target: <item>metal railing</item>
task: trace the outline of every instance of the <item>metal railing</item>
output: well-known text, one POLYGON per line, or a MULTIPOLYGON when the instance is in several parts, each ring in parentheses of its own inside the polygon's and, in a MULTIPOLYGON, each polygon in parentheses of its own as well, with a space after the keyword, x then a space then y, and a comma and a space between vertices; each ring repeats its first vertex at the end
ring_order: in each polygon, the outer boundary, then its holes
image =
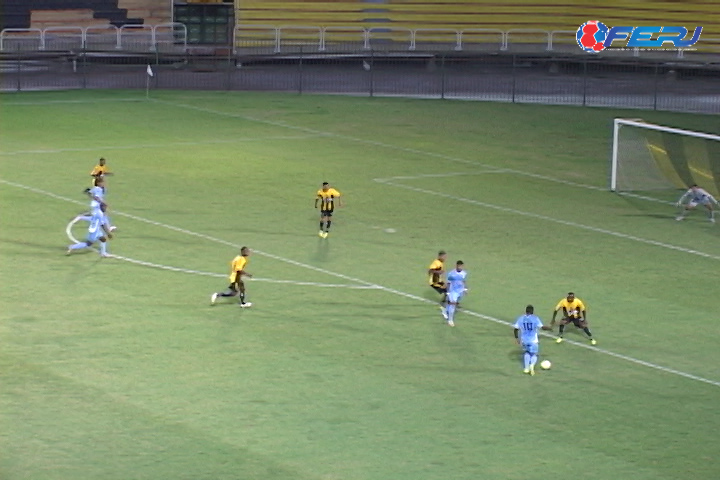
MULTIPOLYGON (((397 51, 437 50, 470 51, 522 51, 578 53, 575 31, 563 30, 470 28, 461 30, 450 28, 421 28, 413 29, 380 25, 371 27, 353 26, 269 25, 239 24, 234 27, 231 41, 234 53, 243 50, 261 48, 273 53, 293 53, 301 49, 306 53, 313 51, 320 53, 345 49, 379 50, 385 48, 397 51)), ((93 26, 87 27, 71 26, 19 29, 6 29, 0 32, 0 52, 35 51, 61 51, 87 49, 130 51, 183 51, 187 49, 187 27, 181 23, 173 22, 155 25, 93 26)), ((698 53, 720 54, 720 38, 703 37, 698 45, 698 53)), ((618 49, 603 53, 630 56, 650 56, 658 54, 650 50, 618 49)), ((678 49, 677 51, 663 52, 664 56, 683 58, 688 50, 678 49)))
POLYGON ((187 28, 183 23, 171 22, 154 25, 124 25, 119 28, 112 25, 83 27, 77 26, 55 26, 42 29, 35 28, 21 29, 7 29, 0 31, 0 52, 37 51, 53 51, 104 50, 113 49, 123 51, 139 51, 148 52, 178 50, 184 51, 187 47, 187 28))
MULTIPOLYGON (((415 29, 387 26, 376 26, 368 28, 356 26, 334 26, 330 27, 310 26, 281 26, 246 24, 237 24, 233 32, 233 44, 235 51, 262 46, 270 47, 273 53, 294 52, 301 46, 306 53, 313 50, 320 53, 333 49, 333 44, 352 44, 365 50, 377 49, 391 45, 393 50, 417 51, 420 44, 424 48, 434 50, 451 45, 450 49, 458 52, 479 50, 495 50, 499 51, 528 50, 551 52, 577 53, 576 31, 563 30, 517 29, 504 30, 487 28, 476 28, 459 30, 450 28, 419 28, 415 29), (260 38, 263 42, 257 43, 260 38)), ((720 38, 709 38, 703 37, 699 51, 703 53, 720 54, 720 38)), ((606 53, 633 56, 653 53, 649 50, 643 51, 636 49, 606 51, 606 53)), ((669 54, 682 58, 686 50, 679 49, 669 54)))

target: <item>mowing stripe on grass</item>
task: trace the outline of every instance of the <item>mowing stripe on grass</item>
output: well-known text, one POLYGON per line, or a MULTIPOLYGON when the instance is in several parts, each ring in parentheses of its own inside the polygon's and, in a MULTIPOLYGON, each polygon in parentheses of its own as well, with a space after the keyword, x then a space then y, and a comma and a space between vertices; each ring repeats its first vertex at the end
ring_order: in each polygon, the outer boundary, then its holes
MULTIPOLYGON (((108 254, 109 257, 130 263, 152 268, 182 273, 219 278, 227 278, 228 274, 215 273, 177 267, 139 260, 119 255, 112 254, 108 254)), ((363 285, 333 284, 303 281, 282 280, 258 277, 251 277, 252 282, 262 282, 278 284, 288 284, 302 286, 308 286, 324 288, 373 289, 378 289, 374 286, 363 285)), ((74 243, 81 243, 72 233, 72 226, 81 220, 81 216, 78 216, 69 222, 66 228, 66 233, 70 241, 74 243)))
POLYGON ((377 178, 372 180, 380 183, 387 182, 394 180, 409 180, 431 178, 446 178, 460 176, 470 176, 491 174, 510 173, 505 170, 501 169, 489 169, 485 170, 468 172, 455 172, 431 174, 422 174, 406 176, 396 176, 384 178, 377 178))
MULTIPOLYGON (((415 295, 343 274, 310 265, 269 253, 256 250, 254 251, 260 255, 286 263, 363 285, 371 286, 379 290, 427 304, 437 304, 434 301, 415 295)), ((566 343, 597 352, 638 365, 714 386, 720 387, 720 381, 712 380, 617 353, 604 349, 571 340, 565 340, 566 343)), ((122 212, 115 212, 115 214, 196 237, 201 238, 217 243, 240 249, 241 245, 200 233, 169 225, 122 212)), ((30 191, 56 199, 84 205, 84 203, 33 187, 0 179, 0 183, 30 191)), ((461 313, 509 327, 513 325, 513 323, 497 318, 469 310, 463 309, 461 313)), ((543 335, 547 337, 553 336, 543 335)))
MULTIPOLYGON (((366 139, 289 124, 285 122, 254 118, 246 115, 219 111, 187 104, 167 101, 156 99, 151 99, 152 101, 172 106, 196 110, 201 112, 245 120, 309 133, 389 149, 415 154, 421 156, 436 158, 453 162, 491 169, 497 169, 497 166, 440 153, 432 152, 394 145, 373 140, 366 139)), ((569 186, 603 192, 609 192, 608 188, 579 183, 540 174, 514 169, 503 169, 508 173, 558 183, 569 186)), ((619 195, 660 203, 671 205, 671 202, 628 192, 615 192, 619 195)))
POLYGON ((432 195, 500 211, 547 221, 557 223, 563 225, 634 241, 672 250, 699 256, 714 260, 720 260, 720 256, 678 246, 609 230, 551 217, 544 215, 532 213, 475 200, 435 191, 422 188, 414 187, 390 181, 387 179, 374 179, 376 182, 425 194, 432 195))
POLYGON ((23 150, 0 152, 0 155, 9 156, 28 154, 44 154, 70 152, 89 152, 101 150, 128 150, 158 148, 165 149, 180 146, 194 146, 211 145, 232 144, 246 142, 281 140, 299 140, 315 138, 320 135, 290 135, 284 136, 280 136, 250 137, 239 137, 228 140, 214 140, 185 142, 185 141, 167 143, 122 145, 89 147, 77 148, 51 149, 45 149, 23 150))
POLYGON ((136 98, 114 98, 104 99, 82 100, 56 100, 34 101, 20 101, 4 102, 3 106, 41 106, 51 104, 88 104, 118 102, 142 102, 147 101, 145 97, 140 97, 136 98))

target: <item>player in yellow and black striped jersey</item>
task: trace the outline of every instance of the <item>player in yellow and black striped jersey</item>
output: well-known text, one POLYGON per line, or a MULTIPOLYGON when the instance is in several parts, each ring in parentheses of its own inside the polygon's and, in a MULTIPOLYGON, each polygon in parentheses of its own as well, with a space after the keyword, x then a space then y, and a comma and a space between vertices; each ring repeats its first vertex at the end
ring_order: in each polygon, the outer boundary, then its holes
POLYGON ((101 178, 105 176, 112 175, 112 172, 110 172, 106 164, 106 159, 101 157, 98 162, 98 163, 93 169, 90 174, 91 178, 92 176, 94 180, 101 178))
POLYGON ((568 292, 567 296, 558 302, 554 310, 550 326, 551 328, 555 325, 557 313, 562 309, 563 313, 563 317, 560 321, 559 328, 559 335, 555 342, 560 344, 563 340, 564 328, 567 323, 572 323, 577 327, 582 329, 589 338, 591 344, 596 345, 596 341, 593 337, 588 327, 586 308, 584 302, 575 296, 574 292, 568 292))
POLYGON ((341 193, 334 188, 330 187, 329 182, 323 182, 322 187, 317 192, 315 202, 315 208, 320 208, 320 227, 319 236, 322 238, 327 238, 331 224, 331 219, 336 206, 338 207, 342 207, 341 193))
POLYGON ((445 273, 444 264, 447 254, 444 250, 440 250, 436 259, 432 261, 427 271, 429 278, 429 286, 442 295, 440 303, 441 303, 441 310, 444 317, 447 318, 446 308, 447 296, 447 286, 444 277, 445 273))
POLYGON ((441 250, 438 254, 437 258, 432 262, 428 268, 429 284, 434 290, 444 295, 446 294, 446 285, 444 279, 445 270, 444 269, 444 265, 447 255, 445 251, 441 250))
POLYGON ((245 285, 242 277, 252 278, 252 275, 245 271, 251 252, 248 247, 244 246, 240 249, 240 254, 235 257, 231 263, 230 284, 226 292, 221 292, 213 293, 211 297, 211 305, 215 304, 218 297, 232 297, 239 296, 240 300, 239 305, 244 308, 252 306, 251 302, 245 302, 245 285))

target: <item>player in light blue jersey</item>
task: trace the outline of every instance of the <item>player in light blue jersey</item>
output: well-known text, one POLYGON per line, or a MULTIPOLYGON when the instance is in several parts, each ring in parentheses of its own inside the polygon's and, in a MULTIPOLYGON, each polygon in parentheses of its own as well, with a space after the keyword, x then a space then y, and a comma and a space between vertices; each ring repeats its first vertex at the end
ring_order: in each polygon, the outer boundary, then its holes
POLYGON ((533 376, 535 372, 534 368, 537 361, 539 349, 539 340, 538 336, 539 330, 551 330, 551 327, 543 325, 539 317, 534 314, 534 306, 528 305, 525 311, 525 315, 518 317, 514 325, 514 336, 518 344, 522 346, 524 366, 523 373, 528 373, 533 376))
MULTIPOLYGON (((100 208, 100 205, 105 204, 105 186, 104 179, 101 175, 94 178, 94 186, 84 191, 90 198, 90 212, 85 213, 78 216, 79 220, 84 220, 90 222, 96 210, 100 208)), ((114 231, 117 228, 111 225, 110 218, 106 215, 105 217, 107 225, 109 226, 110 231, 114 231)))
POLYGON ((109 256, 107 252, 107 240, 112 238, 112 234, 105 215, 106 205, 102 202, 98 208, 93 211, 88 228, 88 233, 85 241, 74 244, 69 246, 66 255, 70 255, 74 250, 78 250, 90 247, 96 242, 100 241, 100 253, 101 257, 105 257, 109 256))
POLYGON ((450 326, 455 326, 454 320, 454 316, 457 306, 461 299, 467 291, 466 284, 466 280, 468 272, 464 270, 464 261, 458 260, 454 269, 447 273, 446 277, 447 287, 447 295, 446 310, 443 315, 447 320, 447 324, 450 326))
POLYGON ((703 205, 708 211, 708 215, 710 223, 715 223, 714 210, 713 205, 719 206, 720 204, 711 194, 696 184, 694 184, 682 195, 676 204, 677 206, 682 208, 681 212, 676 218, 677 222, 683 220, 689 211, 693 210, 699 205, 703 205), (687 203, 684 202, 688 199, 687 203))

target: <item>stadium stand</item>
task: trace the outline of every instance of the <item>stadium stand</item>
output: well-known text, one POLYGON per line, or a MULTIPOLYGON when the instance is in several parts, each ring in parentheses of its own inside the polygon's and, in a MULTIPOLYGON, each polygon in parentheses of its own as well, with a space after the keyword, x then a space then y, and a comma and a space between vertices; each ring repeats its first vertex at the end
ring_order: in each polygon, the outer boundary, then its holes
POLYGON ((2 29, 11 28, 19 29, 28 28, 36 28, 43 29, 49 27, 72 26, 83 27, 92 26, 113 25, 119 27, 125 25, 150 24, 166 23, 171 21, 171 10, 169 0, 2 0, 2 29))
POLYGON ((81 27, 102 26, 109 25, 109 19, 95 18, 93 9, 74 9, 52 10, 39 10, 31 10, 31 19, 30 24, 32 28, 45 29, 49 27, 64 27, 68 26, 81 27))
POLYGON ((118 6, 123 9, 126 9, 128 17, 135 18, 139 18, 144 20, 143 24, 156 25, 172 22, 172 9, 171 0, 118 0, 118 6))
POLYGON ((439 28, 461 30, 478 28, 508 30, 574 31, 587 20, 596 19, 608 25, 682 25, 691 30, 698 25, 704 26, 703 36, 720 37, 720 11, 717 0, 609 0, 594 5, 580 0, 566 0, 562 3, 552 3, 545 0, 513 0, 509 2, 494 0, 459 1, 455 0, 316 0, 312 1, 292 0, 277 1, 239 0, 235 2, 237 24, 283 26, 359 26, 365 28, 384 26, 389 28, 422 29, 439 28))

